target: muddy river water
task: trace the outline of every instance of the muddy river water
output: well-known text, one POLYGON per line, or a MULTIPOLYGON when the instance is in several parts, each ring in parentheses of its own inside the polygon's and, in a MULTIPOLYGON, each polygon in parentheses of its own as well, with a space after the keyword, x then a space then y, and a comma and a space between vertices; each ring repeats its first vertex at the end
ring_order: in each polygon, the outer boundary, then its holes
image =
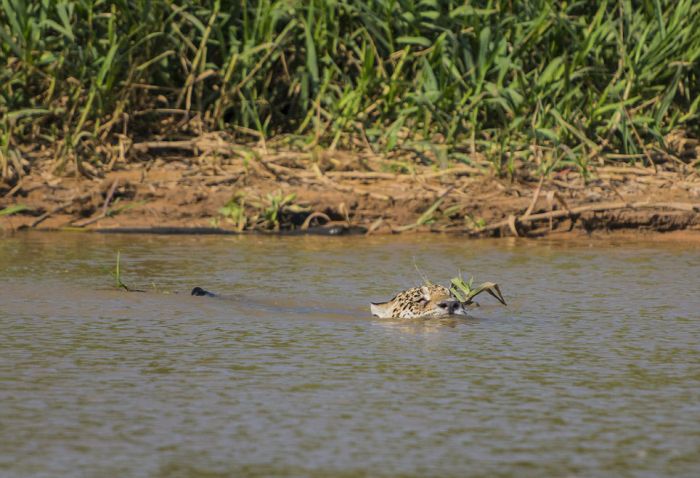
POLYGON ((0 236, 0 477, 418 476, 635 476, 700 476, 700 243, 659 243, 624 240, 530 241, 477 241, 436 235, 370 238, 145 236, 35 233, 0 236), (484 297, 471 318, 437 323, 404 323, 370 318, 368 301, 388 299, 398 290, 421 283, 414 262, 431 280, 445 282, 460 270, 501 284, 508 308, 484 297), (124 283, 147 290, 146 294, 114 291, 111 273, 119 249, 124 283), (195 284, 220 293, 224 298, 190 297, 188 292, 195 284))

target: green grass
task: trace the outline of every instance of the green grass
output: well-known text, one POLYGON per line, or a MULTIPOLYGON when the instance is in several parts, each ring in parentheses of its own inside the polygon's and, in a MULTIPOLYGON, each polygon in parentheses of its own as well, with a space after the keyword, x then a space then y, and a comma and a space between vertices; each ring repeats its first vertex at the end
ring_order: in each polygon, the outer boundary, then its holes
POLYGON ((51 145, 58 170, 68 157, 98 166, 109 161, 121 133, 136 139, 158 134, 168 138, 225 130, 241 142, 282 136, 290 147, 328 147, 353 148, 369 143, 375 151, 407 150, 432 153, 435 160, 474 162, 474 152, 483 154, 499 173, 508 174, 528 163, 543 173, 559 167, 575 167, 586 173, 590 161, 615 151, 648 162, 647 151, 665 148, 663 137, 678 128, 697 137, 700 81, 700 3, 689 0, 624 0, 599 2, 542 0, 461 2, 448 0, 369 0, 365 2, 304 0, 216 1, 123 0, 105 1, 0 0, 0 168, 3 179, 21 173, 21 145, 51 145))
POLYGON ((128 292, 130 289, 122 280, 121 270, 120 251, 117 251, 115 269, 113 274, 115 281, 115 287, 118 289, 122 289, 128 292))
POLYGON ((30 208, 26 206, 21 204, 17 204, 0 209, 0 217, 4 216, 8 216, 29 210, 30 210, 30 208))
MULTIPOLYGON (((239 232, 245 229, 280 231, 282 229, 292 229, 302 223, 310 211, 307 206, 295 203, 296 193, 283 195, 281 191, 277 191, 258 198, 247 198, 240 192, 236 193, 225 206, 219 209, 219 214, 239 232)), ((218 228, 218 219, 214 225, 218 228)))

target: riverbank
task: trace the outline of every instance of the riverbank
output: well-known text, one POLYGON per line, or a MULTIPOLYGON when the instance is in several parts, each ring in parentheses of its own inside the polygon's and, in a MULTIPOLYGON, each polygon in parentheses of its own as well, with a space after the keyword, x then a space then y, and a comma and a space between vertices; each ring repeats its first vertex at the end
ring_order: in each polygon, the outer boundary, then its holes
POLYGON ((568 232, 617 231, 700 231, 700 176, 691 163, 650 157, 653 166, 600 165, 589 168, 585 175, 575 169, 561 169, 541 178, 529 168, 517 164, 512 178, 495 175, 490 162, 475 156, 472 165, 447 163, 415 153, 380 155, 368 150, 364 152, 317 150, 306 152, 267 149, 264 145, 244 146, 227 143, 217 136, 204 136, 194 140, 171 142, 148 141, 131 145, 126 155, 97 170, 86 163, 72 164, 61 175, 52 173, 50 161, 32 161, 34 167, 18 182, 1 190, 0 208, 16 207, 17 213, 0 217, 0 225, 5 230, 70 228, 99 229, 130 228, 211 228, 227 231, 327 231, 381 234, 433 231, 463 233, 475 236, 543 236, 568 232))
POLYGON ((160 0, 136 7, 112 2, 10 3, 0 10, 0 92, 0 227, 5 230, 70 228, 95 229, 206 228, 211 231, 410 233, 432 230, 482 236, 545 236, 573 231, 698 231, 700 107, 697 91, 700 51, 700 5, 693 1, 657 2, 633 10, 616 3, 548 3, 536 8, 525 2, 491 2, 489 8, 475 8, 451 2, 369 2, 358 9, 354 2, 273 1, 237 9, 215 1, 211 6, 187 0, 177 5, 160 0))

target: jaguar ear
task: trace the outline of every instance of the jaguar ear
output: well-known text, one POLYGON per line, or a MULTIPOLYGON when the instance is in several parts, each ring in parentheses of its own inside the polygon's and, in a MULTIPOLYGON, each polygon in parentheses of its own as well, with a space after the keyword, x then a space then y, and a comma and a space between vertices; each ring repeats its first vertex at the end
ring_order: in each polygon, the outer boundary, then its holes
POLYGON ((426 286, 422 286, 421 289, 422 295, 423 293, 423 297, 426 301, 430 301, 431 296, 430 291, 430 289, 426 286))
POLYGON ((380 318, 390 318, 391 314, 390 305, 389 307, 390 302, 383 302, 379 303, 370 303, 370 309, 373 316, 380 318))

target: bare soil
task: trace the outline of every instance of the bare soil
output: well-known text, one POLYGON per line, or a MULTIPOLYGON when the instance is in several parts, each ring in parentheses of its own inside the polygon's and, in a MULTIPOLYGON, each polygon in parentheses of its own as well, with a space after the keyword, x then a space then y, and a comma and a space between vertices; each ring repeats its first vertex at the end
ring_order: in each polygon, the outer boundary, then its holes
POLYGON ((289 152, 236 146, 205 138, 194 141, 141 143, 129 146, 130 155, 114 161, 100 171, 83 162, 56 175, 48 161, 35 166, 14 184, 0 184, 0 208, 21 204, 29 208, 17 214, 0 216, 0 228, 13 230, 25 228, 49 229, 80 228, 88 230, 149 229, 153 232, 173 231, 228 232, 241 228, 219 210, 235 196, 245 207, 244 230, 380 234, 431 231, 461 233, 477 236, 544 236, 553 234, 627 230, 660 232, 687 231, 686 236, 700 237, 700 176, 694 166, 667 161, 654 167, 601 165, 592 169, 587 179, 577 170, 562 170, 543 179, 528 174, 512 178, 497 177, 486 160, 476 166, 448 165, 441 167, 422 164, 420 156, 408 161, 397 157, 334 151, 289 152), (277 224, 261 219, 271 196, 281 197, 294 193, 293 208, 280 207, 277 224))

